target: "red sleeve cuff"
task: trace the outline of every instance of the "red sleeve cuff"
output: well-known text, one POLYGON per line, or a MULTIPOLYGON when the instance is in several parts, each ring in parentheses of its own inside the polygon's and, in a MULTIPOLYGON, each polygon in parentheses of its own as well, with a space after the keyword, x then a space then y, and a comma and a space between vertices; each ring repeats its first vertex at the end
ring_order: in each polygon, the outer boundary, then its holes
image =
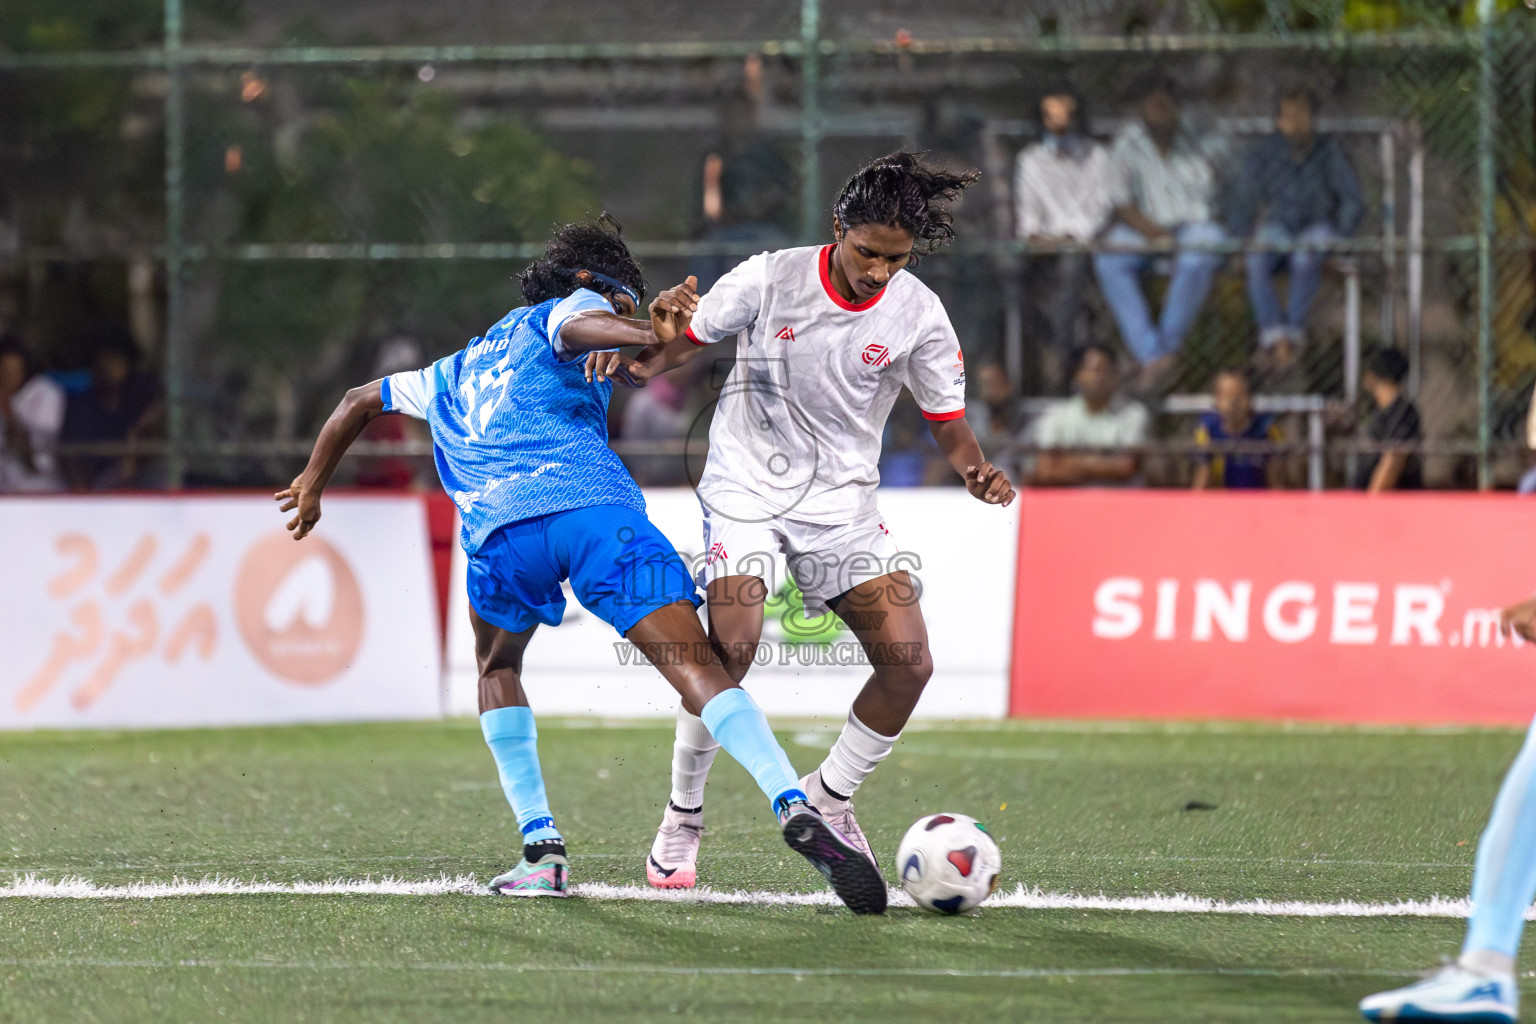
POLYGON ((693 344, 701 346, 708 344, 698 338, 693 331, 690 325, 685 331, 685 335, 693 344))
POLYGON ((964 407, 956 410, 936 413, 923 410, 923 416, 930 421, 948 421, 963 417, 965 413, 964 407))

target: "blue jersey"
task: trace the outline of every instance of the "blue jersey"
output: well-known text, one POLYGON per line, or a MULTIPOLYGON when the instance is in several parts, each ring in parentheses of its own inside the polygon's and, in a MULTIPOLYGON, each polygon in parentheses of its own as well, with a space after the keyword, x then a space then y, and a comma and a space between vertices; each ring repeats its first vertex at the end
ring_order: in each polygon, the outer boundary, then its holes
POLYGON ((613 311, 599 294, 582 288, 568 298, 513 310, 481 338, 474 339, 466 348, 422 370, 392 375, 382 381, 385 411, 409 414, 428 421, 433 438, 435 464, 444 488, 458 507, 462 518, 461 544, 472 556, 493 532, 508 524, 556 512, 599 505, 623 505, 645 515, 642 492, 608 444, 607 413, 612 384, 586 382, 580 356, 563 350, 558 331, 570 317, 590 310, 613 311))
MULTIPOLYGON (((1268 487, 1267 465, 1272 456, 1255 452, 1227 452, 1198 456, 1211 464, 1211 486, 1229 489, 1263 489, 1268 487)), ((1214 411, 1201 414, 1196 430, 1196 444, 1209 447, 1213 442, 1240 441, 1268 441, 1277 443, 1283 439, 1278 424, 1272 416, 1261 414, 1253 416, 1248 427, 1238 437, 1229 434, 1220 415, 1214 411)))

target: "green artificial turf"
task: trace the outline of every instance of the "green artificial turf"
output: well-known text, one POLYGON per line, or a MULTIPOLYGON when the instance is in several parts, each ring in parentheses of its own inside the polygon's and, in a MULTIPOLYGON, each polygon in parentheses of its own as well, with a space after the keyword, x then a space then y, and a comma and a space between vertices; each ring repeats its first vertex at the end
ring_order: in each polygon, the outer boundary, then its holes
MULTIPOLYGON (((869 920, 833 908, 433 897, 279 894, 128 900, 0 899, 0 1020, 203 1021, 755 1020, 1350 1021, 1360 995, 1396 984, 1455 950, 1463 924, 1449 919, 1266 917, 984 908, 978 915, 945 920, 902 908, 869 920)), ((959 810, 987 821, 1003 852, 1002 888, 1124 896, 1182 893, 1216 898, 1383 902, 1466 893, 1478 833, 1519 736, 1512 732, 1411 733, 1213 727, 1059 728, 1016 723, 992 728, 914 729, 859 795, 859 818, 888 867, 903 829, 922 813, 959 810)), ((516 833, 474 722, 277 729, 0 736, 0 884, 27 875, 107 884, 212 877, 276 881, 494 875, 517 858, 516 833)), ((574 880, 644 885, 643 859, 667 793, 671 727, 544 724, 540 747, 555 813, 572 851, 574 880)), ((722 756, 710 784, 701 880, 718 889, 814 891, 820 880, 780 843, 770 811, 743 771, 722 756)), ((815 725, 781 733, 797 766, 812 767, 835 734, 815 725)))

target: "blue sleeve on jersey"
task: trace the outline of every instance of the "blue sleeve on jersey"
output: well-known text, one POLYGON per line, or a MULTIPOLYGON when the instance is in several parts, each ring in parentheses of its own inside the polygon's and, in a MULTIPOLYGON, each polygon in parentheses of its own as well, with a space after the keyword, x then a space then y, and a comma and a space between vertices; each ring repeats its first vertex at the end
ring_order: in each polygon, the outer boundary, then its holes
POLYGON ((613 308, 609 301, 595 291, 583 288, 555 304, 549 312, 546 327, 546 332, 557 359, 563 362, 570 361, 586 353, 571 353, 561 343, 559 334, 566 321, 577 314, 589 311, 613 312, 613 308))

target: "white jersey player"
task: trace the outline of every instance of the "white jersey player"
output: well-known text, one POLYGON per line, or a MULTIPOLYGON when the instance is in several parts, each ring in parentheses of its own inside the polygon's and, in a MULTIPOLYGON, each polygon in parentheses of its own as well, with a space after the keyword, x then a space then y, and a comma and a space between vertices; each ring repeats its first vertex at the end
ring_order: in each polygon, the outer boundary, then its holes
MULTIPOLYGON (((1006 506, 1015 494, 1005 475, 986 461, 964 416, 965 373, 959 342, 940 301, 919 279, 901 271, 954 237, 948 206, 978 175, 930 168, 910 153, 896 153, 863 167, 847 182, 834 206, 833 244, 759 254, 736 267, 680 315, 692 317, 684 338, 645 349, 635 361, 609 354, 589 359, 589 369, 637 383, 691 359, 700 349, 736 335, 738 354, 711 424, 709 457, 697 489, 703 510, 710 639, 730 675, 739 682, 753 662, 780 554, 804 597, 806 615, 835 611, 859 640, 874 670, 821 768, 802 781, 813 803, 874 861, 852 811, 852 793, 890 752, 933 671, 916 585, 898 559, 899 548, 876 504, 877 466, 886 419, 903 386, 909 389, 925 416, 939 449, 978 500, 1006 506)), ((699 718, 679 710, 671 794, 647 864, 649 881, 660 888, 692 887, 696 881, 704 786, 717 746, 699 718)))

